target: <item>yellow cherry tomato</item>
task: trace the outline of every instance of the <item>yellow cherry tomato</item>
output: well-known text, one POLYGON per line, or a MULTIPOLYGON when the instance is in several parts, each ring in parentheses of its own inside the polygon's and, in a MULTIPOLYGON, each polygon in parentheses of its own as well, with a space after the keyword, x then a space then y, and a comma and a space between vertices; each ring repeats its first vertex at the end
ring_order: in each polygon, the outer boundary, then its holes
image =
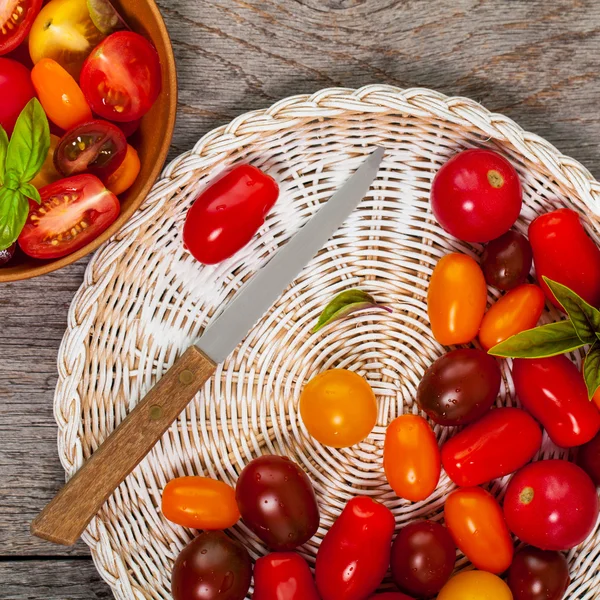
POLYGON ((50 140, 51 138, 50 147, 46 159, 40 171, 31 182, 32 185, 38 189, 40 189, 63 178, 63 175, 56 169, 54 161, 54 154, 57 146, 60 141, 59 137, 51 133, 50 140))
POLYGON ((369 435, 376 423, 377 417, 377 404, 375 396, 368 382, 358 374, 347 370, 329 370, 316 376, 305 386, 300 399, 300 412, 304 423, 310 435, 324 445, 336 448, 348 447, 358 443, 369 435))
POLYGON ((130 188, 135 182, 139 174, 141 167, 140 159, 136 150, 129 144, 127 148, 127 153, 123 162, 120 166, 107 180, 106 186, 114 195, 120 195, 130 188))
POLYGON ((485 571, 469 571, 460 573, 451 578, 438 595, 436 600, 513 600, 513 596, 507 584, 497 576, 485 571))
POLYGON ((437 264, 431 277, 428 294, 428 311, 432 332, 436 340, 443 345, 453 345, 468 344, 476 338, 484 315, 487 299, 487 288, 483 273, 475 260, 468 256, 456 253, 452 253, 443 257, 437 264))

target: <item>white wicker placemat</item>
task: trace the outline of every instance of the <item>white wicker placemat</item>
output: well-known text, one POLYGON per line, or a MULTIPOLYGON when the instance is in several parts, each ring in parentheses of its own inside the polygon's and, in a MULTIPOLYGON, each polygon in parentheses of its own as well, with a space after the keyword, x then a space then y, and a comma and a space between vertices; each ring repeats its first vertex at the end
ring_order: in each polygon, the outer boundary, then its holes
MULTIPOLYGON (((523 232, 534 215, 565 205, 579 210, 598 241, 600 205, 600 186, 583 166, 504 116, 491 113, 470 99, 448 97, 430 90, 373 85, 358 90, 327 89, 313 95, 288 98, 263 111, 248 113, 203 137, 193 150, 174 160, 128 225, 93 256, 69 313, 69 324, 58 356, 59 380, 55 397, 55 413, 59 428, 59 454, 70 477, 185 349, 198 338, 209 320, 356 168, 375 144, 388 150, 378 179, 365 201, 237 349, 150 454, 107 503, 84 535, 98 569, 118 599, 170 599, 170 571, 174 558, 194 533, 166 522, 159 510, 162 487, 173 477, 198 473, 233 483, 245 464, 260 453, 288 454, 309 473, 318 493, 322 517, 319 534, 301 550, 312 564, 320 540, 350 497, 368 493, 392 508, 399 526, 417 518, 440 519, 444 500, 452 485, 444 473, 436 493, 425 503, 412 504, 397 499, 387 484, 381 467, 385 425, 402 412, 418 412, 414 394, 425 369, 444 351, 430 335, 426 310, 427 283, 437 259, 452 250, 476 255, 481 249, 452 239, 436 224, 429 210, 429 190, 434 173, 455 151, 475 145, 493 148, 507 155, 521 174, 525 202, 518 228, 523 232), (261 232, 243 252, 217 267, 203 267, 183 251, 180 232, 188 206, 217 173, 239 162, 251 162, 276 177, 283 194, 261 232), (334 367, 354 369, 370 381, 379 400, 378 424, 370 437, 355 447, 339 450, 322 447, 307 435, 298 417, 297 404, 302 387, 315 373, 334 367), (394 309, 393 315, 359 313, 312 336, 309 330, 331 296, 350 287, 360 287, 394 309)), ((566 597, 575 600, 600 598, 600 528, 569 557, 573 582, 566 597)), ((262 544, 241 524, 232 531, 256 556, 264 552, 262 544)), ((514 404, 508 362, 502 366, 505 379, 499 403, 514 404)), ((543 457, 564 455, 545 438, 543 457)), ((491 486, 495 494, 502 495, 506 479, 491 486)), ((439 440, 444 442, 450 431, 436 427, 439 440)), ((462 556, 457 567, 468 564, 462 556)))

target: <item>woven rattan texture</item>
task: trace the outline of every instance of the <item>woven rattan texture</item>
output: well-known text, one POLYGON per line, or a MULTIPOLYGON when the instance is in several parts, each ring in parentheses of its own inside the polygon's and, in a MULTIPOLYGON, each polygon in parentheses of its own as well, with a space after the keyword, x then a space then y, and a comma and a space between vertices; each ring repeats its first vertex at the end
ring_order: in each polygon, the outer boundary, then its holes
MULTIPOLYGON (((597 239, 600 187, 585 168, 502 115, 493 114, 469 99, 448 97, 429 90, 370 86, 358 90, 336 89, 285 99, 267 110, 246 114, 203 137, 193 150, 173 161, 129 225, 95 255, 70 309, 69 324, 58 358, 60 376, 55 398, 61 460, 70 477, 187 346, 197 340, 208 322, 252 275, 317 210, 377 144, 388 151, 377 180, 364 202, 241 344, 144 461, 113 496, 84 534, 98 568, 119 599, 170 599, 170 570, 175 556, 194 533, 166 522, 159 510, 162 487, 173 477, 198 473, 234 483, 245 463, 262 453, 290 455, 309 473, 317 490, 322 516, 319 534, 301 550, 312 564, 319 542, 348 499, 359 493, 371 495, 393 509, 398 526, 417 518, 441 519, 444 498, 453 487, 444 473, 435 495, 418 505, 397 499, 387 484, 381 467, 385 426, 400 413, 418 413, 414 394, 425 369, 445 350, 432 339, 426 312, 427 282, 438 259, 451 250, 477 255, 481 247, 464 244, 446 235, 431 217, 428 200, 431 181, 439 167, 458 150, 474 146, 495 148, 510 158, 522 178, 525 204, 517 227, 523 231, 535 215, 566 204, 586 216, 588 229, 597 239), (282 189, 281 197, 261 232, 242 253, 215 268, 201 267, 182 248, 181 229, 187 209, 200 190, 220 172, 239 162, 250 162, 274 175, 282 189), (379 401, 378 425, 365 442, 343 451, 322 447, 308 436, 296 411, 301 388, 313 375, 330 367, 349 368, 367 377, 379 401), (392 315, 360 313, 311 336, 311 327, 328 300, 338 291, 359 286, 395 309, 392 315)), ((600 528, 569 557, 573 577, 567 598, 581 600, 600 598, 600 528)), ((256 557, 265 549, 241 523, 232 531, 256 557)), ((503 363, 504 384, 498 404, 515 404, 508 362, 503 363)), ((545 438, 542 454, 545 458, 565 455, 545 438)), ((507 480, 495 482, 490 489, 501 498, 507 480)), ((442 443, 453 431, 437 427, 435 432, 442 443)), ((461 555, 457 568, 468 565, 461 555)))

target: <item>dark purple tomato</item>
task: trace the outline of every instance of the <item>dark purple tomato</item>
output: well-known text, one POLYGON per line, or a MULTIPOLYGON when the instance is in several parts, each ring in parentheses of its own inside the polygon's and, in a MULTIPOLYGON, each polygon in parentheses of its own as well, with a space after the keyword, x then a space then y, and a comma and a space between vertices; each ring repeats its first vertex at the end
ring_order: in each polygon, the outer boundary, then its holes
POLYGON ((437 594, 448 581, 454 569, 456 558, 456 547, 449 531, 440 524, 429 521, 413 522, 401 529, 392 546, 391 559, 391 570, 393 579, 401 591, 416 597, 428 597, 437 594))
POLYGON ((566 559, 563 554, 555 551, 545 551, 530 546, 526 546, 516 554, 508 573, 508 584, 513 594, 514 600, 562 600, 570 582, 569 567, 566 559))
POLYGON ((319 511, 312 483, 304 471, 295 463, 285 457, 277 456, 262 456, 249 463, 242 472, 236 485, 236 498, 242 518, 247 526, 264 542, 272 549, 278 551, 285 551, 293 549, 309 540, 317 531, 319 524, 319 511))
POLYGON ((418 388, 417 401, 420 408, 436 423, 447 426, 462 425, 475 421, 488 411, 498 396, 501 383, 501 372, 495 359, 482 350, 474 349, 459 349, 447 353, 435 362, 426 372, 418 388))
POLYGON ((525 282, 531 269, 533 257, 532 248, 526 237, 514 230, 509 230, 508 232, 487 244, 481 257, 481 265, 487 283, 500 290, 510 290, 525 282))
POLYGON ((576 464, 580 466, 591 478, 596 486, 600 487, 600 431, 591 441, 579 447, 577 453, 576 464))
POLYGON ((0 266, 2 266, 9 262, 13 258, 16 248, 16 242, 11 246, 3 250, 0 250, 0 266))
POLYGON ((244 600, 249 590, 252 574, 252 563, 247 550, 239 543, 230 538, 222 532, 213 531, 202 534, 187 545, 178 556, 172 570, 172 593, 174 600, 244 600))

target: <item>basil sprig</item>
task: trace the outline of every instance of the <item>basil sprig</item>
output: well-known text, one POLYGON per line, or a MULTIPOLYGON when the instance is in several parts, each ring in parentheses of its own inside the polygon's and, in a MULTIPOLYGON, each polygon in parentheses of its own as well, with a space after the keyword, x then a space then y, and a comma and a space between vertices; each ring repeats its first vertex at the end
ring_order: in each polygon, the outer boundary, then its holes
POLYGON ((568 315, 568 319, 528 330, 511 337, 490 349, 489 354, 500 357, 515 358, 541 358, 560 355, 589 345, 584 366, 584 377, 590 400, 600 386, 600 311, 589 304, 572 290, 555 281, 542 277, 568 315))
POLYGON ((41 204, 39 192, 30 182, 38 173, 42 167, 47 156, 50 145, 50 134, 48 120, 38 100, 34 98, 25 107, 18 118, 10 142, 5 130, 0 126, 0 251, 9 247, 16 241, 24 226, 29 212, 29 199, 41 204))

